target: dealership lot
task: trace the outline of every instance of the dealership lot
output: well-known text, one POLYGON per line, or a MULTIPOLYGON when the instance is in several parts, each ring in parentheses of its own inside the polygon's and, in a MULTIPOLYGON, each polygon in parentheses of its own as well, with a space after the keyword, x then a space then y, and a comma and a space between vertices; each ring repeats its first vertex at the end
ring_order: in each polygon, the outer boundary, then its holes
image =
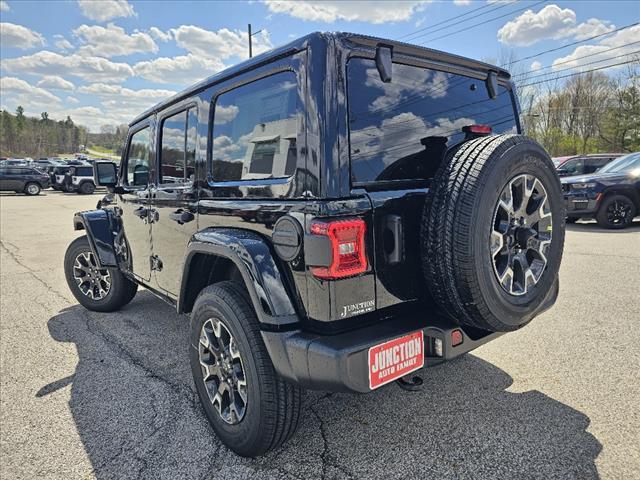
POLYGON ((173 309, 143 290, 122 312, 103 314, 87 311, 77 305, 65 283, 61 262, 67 245, 79 233, 72 230, 72 213, 94 207, 100 195, 83 196, 47 191, 37 197, 0 195, 1 260, 0 371, 0 477, 5 478, 259 478, 639 478, 640 384, 640 223, 625 231, 604 231, 591 222, 569 226, 561 275, 561 295, 555 307, 518 332, 506 335, 460 360, 424 372, 425 390, 411 393, 392 385, 366 396, 308 393, 299 432, 285 447, 258 460, 241 459, 220 445, 202 414, 191 380, 186 348, 188 317, 176 315, 173 309))

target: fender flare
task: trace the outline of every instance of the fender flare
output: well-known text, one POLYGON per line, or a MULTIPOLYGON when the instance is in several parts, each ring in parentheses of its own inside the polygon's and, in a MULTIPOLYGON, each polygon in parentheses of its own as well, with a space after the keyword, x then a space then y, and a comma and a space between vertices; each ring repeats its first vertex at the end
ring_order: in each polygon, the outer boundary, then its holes
POLYGON ((118 263, 113 241, 114 235, 114 231, 118 231, 112 212, 105 210, 90 210, 92 211, 77 212, 74 216, 74 230, 85 230, 92 250, 98 261, 101 267, 118 267, 118 263))
POLYGON ((286 280, 281 273, 267 242, 258 234, 248 230, 229 228, 208 228, 193 235, 187 247, 183 268, 180 292, 177 303, 177 313, 183 313, 190 270, 194 255, 199 254, 207 254, 226 258, 234 263, 241 275, 248 291, 255 311, 261 324, 268 328, 280 330, 292 328, 299 323, 299 319, 285 284, 286 280))

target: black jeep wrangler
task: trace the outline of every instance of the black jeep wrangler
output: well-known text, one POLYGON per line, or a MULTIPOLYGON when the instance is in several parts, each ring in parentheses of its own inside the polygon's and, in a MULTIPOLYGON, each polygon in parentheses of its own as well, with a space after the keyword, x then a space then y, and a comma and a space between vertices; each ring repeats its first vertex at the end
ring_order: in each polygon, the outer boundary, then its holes
POLYGON ((550 157, 537 143, 521 135, 517 98, 507 71, 484 63, 412 45, 358 35, 315 33, 220 72, 145 112, 132 122, 118 175, 112 163, 95 163, 96 184, 110 188, 95 210, 75 214, 74 227, 87 233, 73 242, 65 255, 66 280, 78 301, 92 311, 115 311, 133 300, 139 284, 190 316, 189 352, 194 380, 206 415, 223 442, 240 455, 256 456, 276 447, 293 435, 300 415, 303 389, 365 393, 396 380, 409 389, 420 382, 414 371, 459 356, 508 331, 517 330, 553 304, 558 294, 558 274, 564 242, 565 214, 561 186, 550 157))

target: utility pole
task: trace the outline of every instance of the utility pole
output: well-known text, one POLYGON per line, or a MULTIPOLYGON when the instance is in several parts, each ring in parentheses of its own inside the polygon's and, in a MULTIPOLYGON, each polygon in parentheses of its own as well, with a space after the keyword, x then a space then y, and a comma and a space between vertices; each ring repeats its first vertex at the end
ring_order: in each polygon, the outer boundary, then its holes
POLYGON ((262 31, 262 30, 252 33, 252 29, 251 24, 248 24, 248 32, 249 52, 249 58, 253 57, 252 56, 252 36, 256 35, 262 31))

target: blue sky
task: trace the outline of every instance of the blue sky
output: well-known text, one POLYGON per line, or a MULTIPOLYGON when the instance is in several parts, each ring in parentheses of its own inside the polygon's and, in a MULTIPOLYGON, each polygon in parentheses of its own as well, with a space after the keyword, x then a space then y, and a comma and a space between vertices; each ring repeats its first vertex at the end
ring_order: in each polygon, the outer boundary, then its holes
MULTIPOLYGON (((13 111, 19 103, 33 116, 47 110, 53 118, 63 118, 67 115, 96 131, 101 124, 126 122, 145 108, 202 78, 244 59, 247 55, 246 29, 249 22, 261 32, 254 37, 254 51, 263 51, 313 31, 348 31, 408 41, 474 58, 489 60, 511 52, 519 59, 640 21, 640 1, 529 1, 489 0, 363 2, 297 1, 265 0, 246 2, 87 0, 34 1, 0 0, 1 107, 13 111)), ((593 68, 628 59, 629 54, 640 50, 640 25, 521 62, 520 67, 529 71, 559 63, 555 70, 571 68, 593 68), (579 65, 595 60, 603 62, 583 67, 579 65)))

